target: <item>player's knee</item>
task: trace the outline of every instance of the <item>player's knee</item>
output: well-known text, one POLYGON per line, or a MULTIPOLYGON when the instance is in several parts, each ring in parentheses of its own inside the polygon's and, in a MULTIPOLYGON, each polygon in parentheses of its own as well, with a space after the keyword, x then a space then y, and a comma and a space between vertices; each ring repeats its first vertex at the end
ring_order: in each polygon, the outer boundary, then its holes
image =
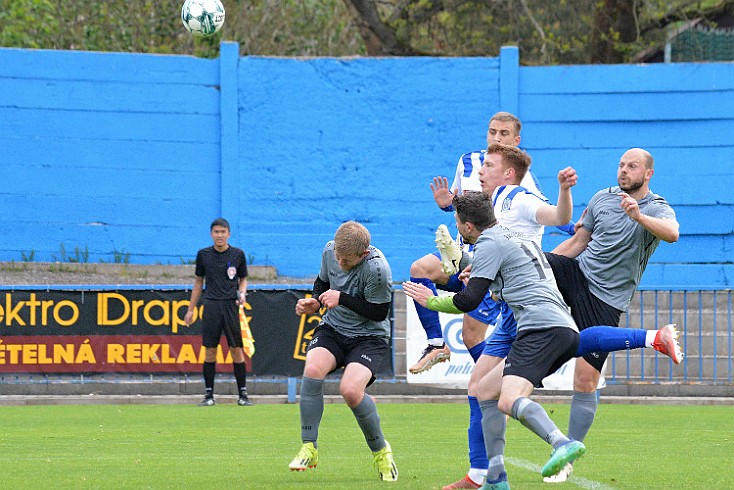
POLYGON ((216 357, 217 349, 215 348, 208 348, 208 346, 205 350, 205 362, 216 362, 216 357))
POLYGON ((320 379, 321 377, 321 371, 318 367, 311 365, 307 363, 305 367, 304 368, 303 376, 313 379, 320 379))
POLYGON ((517 398, 504 397, 500 397, 498 404, 498 409, 503 413, 507 415, 512 416, 512 408, 517 398))
POLYGON ((241 363, 245 362, 245 358, 244 353, 242 348, 238 348, 234 349, 231 349, 231 353, 232 359, 234 363, 241 363))
POLYGON ((474 397, 478 397, 478 385, 477 380, 470 379, 468 383, 468 388, 467 390, 468 396, 474 397))
POLYGON ((495 386, 490 383, 486 383, 476 382, 473 387, 473 395, 470 391, 469 395, 475 397, 480 400, 498 400, 500 396, 499 386, 495 386))
POLYGON ((424 259, 422 258, 415 261, 411 264, 410 271, 410 275, 413 277, 428 277, 430 270, 424 263, 424 259))
POLYGON ((358 405, 364 395, 364 391, 363 388, 349 383, 340 385, 340 394, 348 405, 351 407, 358 405))
POLYGON ((596 390, 600 376, 598 372, 590 373, 586 373, 577 371, 574 376, 574 390, 584 392, 593 392, 596 390))

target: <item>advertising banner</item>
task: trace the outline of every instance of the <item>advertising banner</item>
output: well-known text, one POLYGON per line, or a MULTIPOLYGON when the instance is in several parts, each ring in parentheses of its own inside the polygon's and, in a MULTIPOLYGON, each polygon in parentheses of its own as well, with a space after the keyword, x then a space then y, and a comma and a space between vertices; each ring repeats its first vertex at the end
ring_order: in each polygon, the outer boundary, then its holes
MULTIPOLYGON (((429 370, 418 374, 406 373, 407 383, 466 389, 470 378, 474 362, 462 340, 463 315, 439 313, 444 339, 451 351, 451 359, 436 365, 429 370)), ((411 301, 408 302, 406 309, 406 366, 410 367, 417 362, 422 351, 427 345, 426 335, 411 301)), ((575 359, 571 359, 554 373, 544 379, 543 384, 545 389, 572 391, 574 374, 575 359)), ((605 387, 605 379, 602 371, 598 388, 605 387)), ((487 338, 491 335, 494 328, 491 324, 487 330, 487 338)))
MULTIPOLYGON (((189 305, 190 290, 135 290, 104 291, 26 290, 0 290, 0 371, 7 373, 35 373, 50 374, 73 373, 200 373, 204 355, 201 339, 201 316, 205 308, 201 305, 197 306, 192 326, 185 326, 184 317, 189 305)), ((256 290, 249 292, 244 310, 247 321, 242 323, 243 327, 249 324, 255 348, 252 358, 246 357, 247 369, 251 374, 297 376, 302 374, 306 348, 324 311, 308 316, 294 314, 297 300, 311 295, 307 291, 289 290, 256 290)), ((217 366, 219 372, 231 372, 231 359, 224 339, 218 351, 217 366)), ((392 374, 392 357, 388 356, 389 365, 384 366, 384 373, 392 374)))

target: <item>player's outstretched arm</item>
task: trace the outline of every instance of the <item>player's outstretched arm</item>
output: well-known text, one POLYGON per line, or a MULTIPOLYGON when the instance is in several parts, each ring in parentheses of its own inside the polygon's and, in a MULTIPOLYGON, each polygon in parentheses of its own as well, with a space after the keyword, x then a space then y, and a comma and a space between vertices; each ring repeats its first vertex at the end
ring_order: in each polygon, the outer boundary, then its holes
POLYGON ((637 200, 633 198, 626 193, 620 191, 621 200, 620 205, 628 216, 637 222, 658 238, 672 244, 677 241, 679 237, 679 224, 675 219, 665 218, 657 218, 645 215, 640 212, 637 200))
POLYGON ((577 175, 575 171, 572 167, 567 167, 559 172, 558 176, 559 186, 559 196, 557 206, 547 204, 540 207, 536 213, 536 219, 539 224, 546 226, 562 226, 568 224, 572 218, 573 210, 573 202, 571 189, 577 182, 577 175))
POLYGON ((431 310, 457 314, 471 311, 475 309, 479 306, 487 291, 490 283, 489 279, 479 278, 470 278, 466 288, 457 294, 444 296, 435 296, 432 291, 425 286, 421 284, 414 283, 409 281, 402 284, 404 293, 421 305, 431 310))
POLYGON ((439 208, 450 211, 453 209, 446 209, 452 207, 453 197, 455 196, 455 192, 450 191, 448 181, 446 177, 434 177, 430 187, 432 191, 434 199, 439 208))
POLYGON ((570 238, 559 244, 552 252, 552 253, 565 256, 571 258, 575 258, 585 250, 591 240, 591 234, 587 229, 583 227, 578 228, 575 234, 570 238))

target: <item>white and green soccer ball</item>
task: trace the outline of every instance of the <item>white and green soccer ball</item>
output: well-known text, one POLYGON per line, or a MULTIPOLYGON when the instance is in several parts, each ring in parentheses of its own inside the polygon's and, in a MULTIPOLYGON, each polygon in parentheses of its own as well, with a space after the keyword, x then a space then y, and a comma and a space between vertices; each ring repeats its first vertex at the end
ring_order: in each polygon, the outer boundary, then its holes
POLYGON ((186 0, 182 6, 181 17, 184 25, 188 31, 197 36, 209 36, 219 31, 223 24, 225 19, 225 10, 220 0, 186 0))

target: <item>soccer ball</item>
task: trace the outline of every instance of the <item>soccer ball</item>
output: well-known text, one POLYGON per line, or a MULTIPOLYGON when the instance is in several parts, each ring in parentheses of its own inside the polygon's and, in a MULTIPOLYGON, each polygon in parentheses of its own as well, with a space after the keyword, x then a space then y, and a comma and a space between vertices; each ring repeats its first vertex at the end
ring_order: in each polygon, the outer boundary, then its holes
POLYGON ((223 24, 225 19, 225 10, 220 0, 186 0, 182 6, 181 17, 184 25, 188 31, 197 36, 209 36, 219 31, 223 24))

